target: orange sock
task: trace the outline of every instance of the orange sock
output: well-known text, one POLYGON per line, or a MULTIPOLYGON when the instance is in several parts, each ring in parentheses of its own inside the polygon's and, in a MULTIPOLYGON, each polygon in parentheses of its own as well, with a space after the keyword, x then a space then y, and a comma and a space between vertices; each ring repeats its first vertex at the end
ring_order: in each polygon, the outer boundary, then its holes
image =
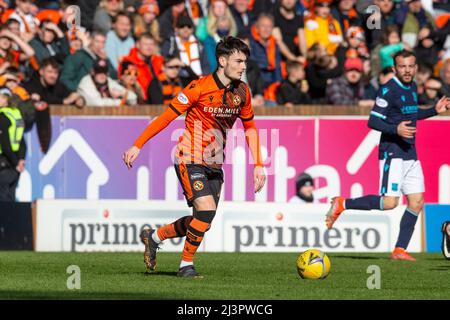
POLYGON ((204 234, 209 227, 209 223, 201 221, 195 218, 193 218, 187 229, 185 244, 182 255, 182 260, 186 262, 192 262, 195 254, 203 239, 204 234))
POLYGON ((191 222, 192 218, 192 216, 186 216, 181 218, 170 224, 161 227, 157 229, 157 234, 160 240, 163 241, 167 239, 186 236, 186 232, 190 222, 191 222))

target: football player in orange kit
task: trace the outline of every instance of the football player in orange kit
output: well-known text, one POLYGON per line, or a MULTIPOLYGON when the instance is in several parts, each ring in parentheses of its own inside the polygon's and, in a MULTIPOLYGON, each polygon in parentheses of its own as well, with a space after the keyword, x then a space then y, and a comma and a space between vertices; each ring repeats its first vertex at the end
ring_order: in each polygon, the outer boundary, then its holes
POLYGON ((248 145, 255 163, 254 172, 254 192, 260 192, 266 180, 261 157, 258 133, 255 124, 250 91, 247 85, 240 80, 246 69, 246 63, 250 53, 248 46, 238 38, 226 37, 217 44, 216 53, 218 68, 214 73, 191 82, 178 96, 173 99, 166 110, 148 126, 130 149, 124 153, 123 159, 129 170, 138 156, 141 149, 146 142, 166 127, 174 119, 186 112, 185 129, 179 140, 175 153, 175 169, 189 206, 193 208, 193 215, 183 217, 172 223, 156 230, 144 229, 141 234, 141 239, 145 246, 144 260, 149 272, 154 271, 156 266, 156 252, 160 243, 166 239, 186 236, 178 277, 200 278, 194 267, 193 258, 216 213, 223 181, 223 173, 222 169, 227 131, 232 128, 237 118, 240 118, 243 124, 248 145))

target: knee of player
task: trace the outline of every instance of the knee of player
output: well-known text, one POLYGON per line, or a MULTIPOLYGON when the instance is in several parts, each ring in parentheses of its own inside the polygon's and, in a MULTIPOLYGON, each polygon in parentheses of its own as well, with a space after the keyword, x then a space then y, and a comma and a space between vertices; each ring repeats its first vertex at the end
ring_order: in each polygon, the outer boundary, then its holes
POLYGON ((216 211, 216 204, 213 197, 211 196, 203 196, 205 197, 200 197, 195 199, 193 202, 194 206, 197 211, 216 211))
POLYGON ((397 207, 399 203, 399 198, 397 197, 384 197, 383 200, 384 210, 391 210, 397 207))
POLYGON ((408 204, 408 208, 409 208, 413 211, 418 214, 422 211, 424 204, 424 198, 413 201, 410 201, 408 204))

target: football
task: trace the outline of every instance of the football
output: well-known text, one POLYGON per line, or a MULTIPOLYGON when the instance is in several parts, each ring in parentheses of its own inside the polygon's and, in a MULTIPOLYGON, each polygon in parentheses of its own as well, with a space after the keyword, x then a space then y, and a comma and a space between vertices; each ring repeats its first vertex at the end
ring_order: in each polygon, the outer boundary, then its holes
POLYGON ((329 275, 330 269, 330 260, 326 254, 319 250, 315 249, 309 249, 298 256, 296 264, 298 273, 302 279, 323 279, 329 275))

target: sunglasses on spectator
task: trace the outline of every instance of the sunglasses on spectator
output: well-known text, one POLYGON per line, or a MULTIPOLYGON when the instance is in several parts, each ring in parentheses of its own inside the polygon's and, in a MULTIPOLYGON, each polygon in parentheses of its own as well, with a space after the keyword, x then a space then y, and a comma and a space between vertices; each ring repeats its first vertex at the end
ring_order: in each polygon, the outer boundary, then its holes
POLYGON ((316 7, 329 7, 329 4, 327 3, 320 3, 316 4, 316 7))
POLYGON ((429 87, 424 88, 427 90, 434 91, 438 91, 442 88, 438 87, 440 88, 429 87))
POLYGON ((193 27, 192 25, 186 24, 182 24, 184 25, 181 25, 180 24, 179 29, 182 29, 186 27, 190 29, 194 28, 193 27))
POLYGON ((127 69, 129 70, 125 70, 124 73, 126 75, 137 75, 137 70, 133 70, 127 69))
POLYGON ((181 69, 181 65, 174 65, 170 66, 166 66, 166 68, 171 69, 181 69))

